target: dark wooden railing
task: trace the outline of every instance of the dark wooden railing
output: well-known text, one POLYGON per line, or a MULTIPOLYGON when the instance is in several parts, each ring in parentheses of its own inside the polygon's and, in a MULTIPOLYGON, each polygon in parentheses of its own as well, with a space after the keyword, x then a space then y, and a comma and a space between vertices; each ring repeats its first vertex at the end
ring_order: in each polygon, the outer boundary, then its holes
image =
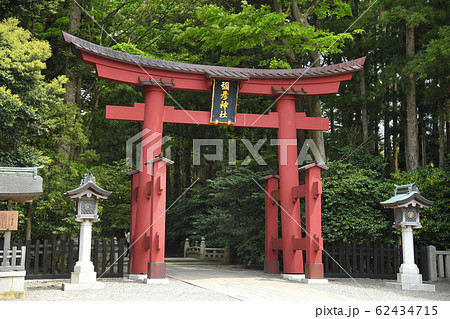
MULTIPOLYGON (((26 244, 26 259, 25 261, 26 279, 47 279, 70 278, 71 274, 78 259, 78 241, 72 240, 67 242, 58 240, 50 242, 47 240, 37 240, 33 242, 29 240, 26 244)), ((113 277, 123 277, 124 273, 124 256, 125 248, 124 239, 117 240, 92 240, 91 259, 98 277, 104 278, 113 277)), ((21 240, 13 245, 19 247, 23 245, 21 240)))
MULTIPOLYGON (((324 271, 326 277, 348 277, 349 275, 353 277, 381 279, 396 279, 397 274, 402 261, 402 253, 401 246, 393 244, 362 244, 364 245, 337 243, 325 243, 323 255, 324 271)), ((428 276, 426 246, 415 246, 415 262, 419 268, 424 281, 428 280, 428 276)))
MULTIPOLYGON (((402 255, 401 246, 392 244, 363 244, 325 243, 324 247, 323 258, 325 277, 352 277, 382 279, 395 279, 402 261, 402 255)), ((27 272, 26 279, 45 279, 70 278, 71 273, 78 258, 78 241, 71 240, 67 242, 57 240, 52 242, 37 240, 33 242, 29 241, 26 244, 26 255, 25 268, 27 272)), ((125 244, 123 239, 119 240, 96 240, 92 241, 91 257, 97 276, 102 278, 115 277, 123 277, 127 271, 124 266, 124 260, 125 244)), ((427 255, 425 246, 415 246, 415 262, 418 266, 424 281, 428 280, 427 255)), ((22 246, 22 242, 18 241, 14 246, 22 246)), ((0 239, 0 247, 3 245, 0 239)))

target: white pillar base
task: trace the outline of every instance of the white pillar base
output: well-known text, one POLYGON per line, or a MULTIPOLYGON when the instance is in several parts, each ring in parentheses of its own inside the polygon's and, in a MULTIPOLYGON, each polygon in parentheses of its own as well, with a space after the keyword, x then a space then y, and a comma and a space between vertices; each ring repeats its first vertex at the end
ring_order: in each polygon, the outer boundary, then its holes
POLYGON ((83 262, 78 261, 74 268, 74 272, 71 273, 71 279, 70 283, 63 283, 62 288, 63 291, 72 290, 104 289, 104 283, 97 282, 97 274, 94 270, 94 267, 91 261, 87 261, 83 262))
POLYGON ((96 282, 96 272, 72 272, 71 275, 71 283, 74 284, 91 284, 96 282))
POLYGON ((284 279, 290 280, 293 281, 301 281, 305 279, 305 275, 303 274, 283 274, 280 276, 284 279))
POLYGON ((167 284, 169 283, 169 279, 167 278, 145 278, 144 281, 145 284, 167 284))
POLYGON ((404 274, 418 274, 420 273, 419 269, 416 264, 410 264, 402 263, 399 269, 399 273, 404 274))
POLYGON ((328 284, 328 279, 317 279, 305 278, 301 280, 302 283, 311 284, 328 284))
POLYGON ((74 267, 74 272, 94 272, 94 267, 93 263, 89 260, 87 261, 77 261, 74 267))
POLYGON ((397 282, 404 284, 422 284, 422 275, 420 274, 406 274, 398 273, 397 276, 397 282))
POLYGON ((128 279, 138 281, 143 281, 147 278, 147 274, 129 274, 128 277, 128 279))
POLYGON ((416 264, 410 263, 405 263, 400 266, 399 273, 397 273, 397 282, 386 282, 387 286, 405 291, 426 291, 435 292, 435 285, 429 284, 423 284, 422 277, 416 264))
POLYGON ((397 275, 397 282, 403 284, 422 284, 422 277, 416 264, 409 264, 403 263, 400 267, 399 272, 397 275))
POLYGON ((75 284, 73 283, 63 283, 62 285, 62 289, 63 291, 80 290, 87 290, 100 289, 104 289, 104 283, 100 282, 94 282, 92 283, 75 284))

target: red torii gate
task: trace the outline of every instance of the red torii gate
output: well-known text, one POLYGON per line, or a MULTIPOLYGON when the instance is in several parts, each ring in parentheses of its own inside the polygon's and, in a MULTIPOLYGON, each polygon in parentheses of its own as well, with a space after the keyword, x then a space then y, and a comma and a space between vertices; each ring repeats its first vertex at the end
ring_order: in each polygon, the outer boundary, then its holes
POLYGON ((321 186, 319 165, 306 166, 306 184, 299 186, 297 159, 297 145, 285 141, 296 140, 296 130, 329 130, 329 120, 325 118, 306 117, 305 113, 295 113, 295 101, 298 95, 320 95, 337 93, 340 83, 351 79, 353 72, 362 69, 365 58, 330 66, 305 69, 286 69, 282 70, 231 68, 164 61, 137 56, 109 49, 89 42, 63 32, 64 39, 76 49, 85 63, 96 66, 98 78, 143 87, 145 103, 134 103, 134 107, 106 106, 106 119, 143 121, 143 139, 141 155, 141 171, 134 171, 132 184, 131 251, 130 257, 132 274, 146 274, 149 279, 165 278, 164 250, 165 246, 166 166, 172 162, 157 155, 161 153, 161 138, 150 138, 156 132, 162 136, 163 123, 177 123, 211 125, 227 125, 210 123, 210 111, 178 110, 164 103, 166 90, 179 90, 211 92, 213 79, 240 81, 239 94, 275 96, 277 111, 266 115, 237 113, 235 126, 273 128, 278 129, 279 154, 288 154, 284 160, 279 156, 279 174, 278 178, 266 177, 266 212, 266 272, 278 274, 278 256, 275 260, 276 250, 283 250, 284 274, 299 274, 304 272, 302 250, 307 250, 306 278, 323 278, 320 202, 321 186), (299 197, 306 197, 306 224, 307 238, 301 238, 299 197), (274 225, 278 225, 278 213, 271 203, 272 198, 279 201, 283 211, 281 215, 282 239, 277 239, 278 231, 270 238, 274 225))

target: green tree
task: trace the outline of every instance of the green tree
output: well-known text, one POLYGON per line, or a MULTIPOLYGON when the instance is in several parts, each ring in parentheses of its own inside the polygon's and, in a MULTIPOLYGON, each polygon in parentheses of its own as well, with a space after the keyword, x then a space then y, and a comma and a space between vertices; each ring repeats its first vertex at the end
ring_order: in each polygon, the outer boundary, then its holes
POLYGON ((64 77, 59 77, 47 82, 41 72, 46 66, 45 62, 51 55, 50 47, 47 42, 38 40, 32 37, 30 32, 19 27, 19 20, 10 18, 0 23, 0 105, 1 109, 0 126, 0 165, 7 166, 21 166, 46 164, 50 161, 43 151, 41 141, 48 137, 51 132, 61 125, 53 116, 59 109, 64 107, 62 100, 64 77))
POLYGON ((65 104, 63 98, 64 92, 63 85, 67 79, 63 76, 59 76, 48 82, 42 73, 46 66, 45 62, 51 55, 50 45, 45 41, 38 40, 32 36, 30 32, 18 26, 19 20, 10 18, 0 23, 0 107, 1 111, 0 122, 0 166, 45 166, 40 172, 44 180, 44 198, 36 202, 34 212, 39 217, 33 224, 33 232, 35 236, 47 238, 51 233, 63 230, 68 231, 67 226, 72 224, 68 213, 72 211, 68 201, 63 194, 79 182, 79 177, 84 170, 83 162, 95 155, 91 152, 85 152, 79 157, 78 162, 70 162, 58 149, 59 142, 64 141, 77 149, 88 143, 81 124, 75 109, 65 104))

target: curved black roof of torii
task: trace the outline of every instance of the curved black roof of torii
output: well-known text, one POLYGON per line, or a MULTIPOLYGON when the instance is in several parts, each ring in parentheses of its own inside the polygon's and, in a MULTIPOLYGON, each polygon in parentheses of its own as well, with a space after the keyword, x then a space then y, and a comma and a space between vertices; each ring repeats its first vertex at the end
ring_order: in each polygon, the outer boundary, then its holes
POLYGON ((67 33, 63 32, 64 40, 73 45, 76 49, 104 57, 105 58, 132 64, 136 64, 142 67, 146 67, 163 70, 199 74, 203 74, 208 78, 212 78, 223 77, 237 79, 264 78, 296 78, 301 77, 305 78, 350 73, 363 69, 365 57, 343 63, 328 66, 296 69, 257 69, 202 65, 167 61, 138 56, 110 49, 87 41, 67 33))

